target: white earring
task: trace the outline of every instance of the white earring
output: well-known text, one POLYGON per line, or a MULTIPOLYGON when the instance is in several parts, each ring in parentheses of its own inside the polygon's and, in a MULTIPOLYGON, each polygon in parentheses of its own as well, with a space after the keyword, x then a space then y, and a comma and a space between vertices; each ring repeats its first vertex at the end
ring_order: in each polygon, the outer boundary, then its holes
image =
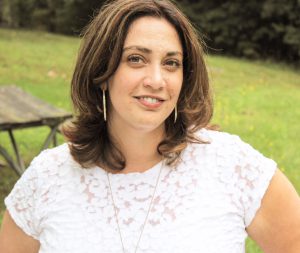
POLYGON ((176 123, 177 117, 177 105, 176 103, 174 110, 175 115, 174 116, 174 125, 176 123))
POLYGON ((105 122, 107 118, 106 117, 106 100, 105 89, 102 89, 103 97, 103 108, 104 120, 105 122))

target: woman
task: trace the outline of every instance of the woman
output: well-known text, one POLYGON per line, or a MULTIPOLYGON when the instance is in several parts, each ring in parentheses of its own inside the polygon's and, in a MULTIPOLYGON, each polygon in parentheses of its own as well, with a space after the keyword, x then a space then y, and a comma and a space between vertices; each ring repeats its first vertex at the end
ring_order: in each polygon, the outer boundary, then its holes
POLYGON ((236 136, 205 129, 212 115, 212 104, 202 48, 192 26, 179 10, 168 0, 118 0, 104 6, 85 31, 82 45, 72 80, 72 99, 78 116, 72 127, 64 129, 69 143, 43 152, 34 160, 5 201, 7 208, 0 237, 0 251, 13 253, 56 252, 88 253, 101 252, 244 252, 244 242, 248 234, 267 252, 295 253, 300 251, 300 200, 295 190, 273 161, 266 158, 236 136))

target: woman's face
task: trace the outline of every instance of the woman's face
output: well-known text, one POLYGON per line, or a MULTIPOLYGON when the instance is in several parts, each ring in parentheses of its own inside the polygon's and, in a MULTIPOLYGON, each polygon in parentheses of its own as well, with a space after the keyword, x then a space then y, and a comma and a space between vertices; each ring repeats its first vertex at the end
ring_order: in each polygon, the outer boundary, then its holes
POLYGON ((115 73, 108 83, 108 87, 111 105, 108 114, 108 118, 109 122, 113 128, 117 126, 117 129, 126 131, 127 127, 141 131, 152 131, 158 129, 164 130, 164 122, 168 116, 172 113, 177 102, 183 81, 183 49, 178 35, 174 27, 166 20, 162 18, 150 17, 143 17, 134 21, 130 27, 124 43, 123 51, 120 63, 115 73))

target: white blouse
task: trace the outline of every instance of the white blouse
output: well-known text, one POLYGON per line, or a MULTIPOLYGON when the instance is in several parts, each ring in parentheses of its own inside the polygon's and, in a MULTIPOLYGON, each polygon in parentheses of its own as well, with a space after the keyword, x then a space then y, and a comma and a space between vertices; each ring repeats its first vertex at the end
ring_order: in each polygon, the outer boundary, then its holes
MULTIPOLYGON (((177 167, 170 167, 161 162, 143 173, 109 174, 115 203, 117 207, 120 228, 126 252, 133 253, 135 249, 149 206, 158 174, 162 166, 162 171, 154 200, 137 252, 142 253, 245 253, 246 227, 250 224, 260 206, 263 196, 276 169, 275 162, 265 157, 235 135, 202 129, 199 134, 203 139, 210 140, 211 144, 190 144, 182 153, 181 160, 177 167)), ((106 173, 102 168, 96 166, 90 169, 84 169, 72 159, 67 143, 55 148, 44 151, 32 161, 30 166, 18 181, 5 201, 8 211, 18 226, 26 233, 39 241, 41 246, 39 253, 122 253, 122 246, 116 221, 106 173)))

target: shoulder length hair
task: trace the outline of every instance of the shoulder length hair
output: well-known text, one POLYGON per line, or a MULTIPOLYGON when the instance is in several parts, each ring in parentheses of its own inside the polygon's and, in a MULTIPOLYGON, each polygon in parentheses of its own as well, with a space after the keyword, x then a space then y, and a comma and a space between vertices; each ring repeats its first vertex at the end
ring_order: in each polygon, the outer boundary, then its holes
POLYGON ((71 96, 75 111, 77 115, 72 124, 63 129, 63 133, 70 142, 70 149, 72 157, 85 168, 96 165, 120 171, 125 167, 127 161, 110 136, 106 123, 103 118, 102 97, 101 87, 114 73, 118 67, 122 54, 124 42, 129 28, 132 22, 141 17, 148 16, 166 19, 176 30, 180 38, 183 49, 183 83, 177 104, 178 114, 176 124, 172 114, 165 120, 166 137, 157 145, 157 151, 166 158, 169 165, 174 164, 179 160, 181 152, 189 142, 205 142, 195 136, 195 132, 202 128, 207 126, 212 116, 212 101, 202 45, 203 44, 192 25, 180 10, 170 0, 117 0, 110 1, 101 8, 99 12, 84 30, 82 42, 74 72, 71 84, 71 96))

